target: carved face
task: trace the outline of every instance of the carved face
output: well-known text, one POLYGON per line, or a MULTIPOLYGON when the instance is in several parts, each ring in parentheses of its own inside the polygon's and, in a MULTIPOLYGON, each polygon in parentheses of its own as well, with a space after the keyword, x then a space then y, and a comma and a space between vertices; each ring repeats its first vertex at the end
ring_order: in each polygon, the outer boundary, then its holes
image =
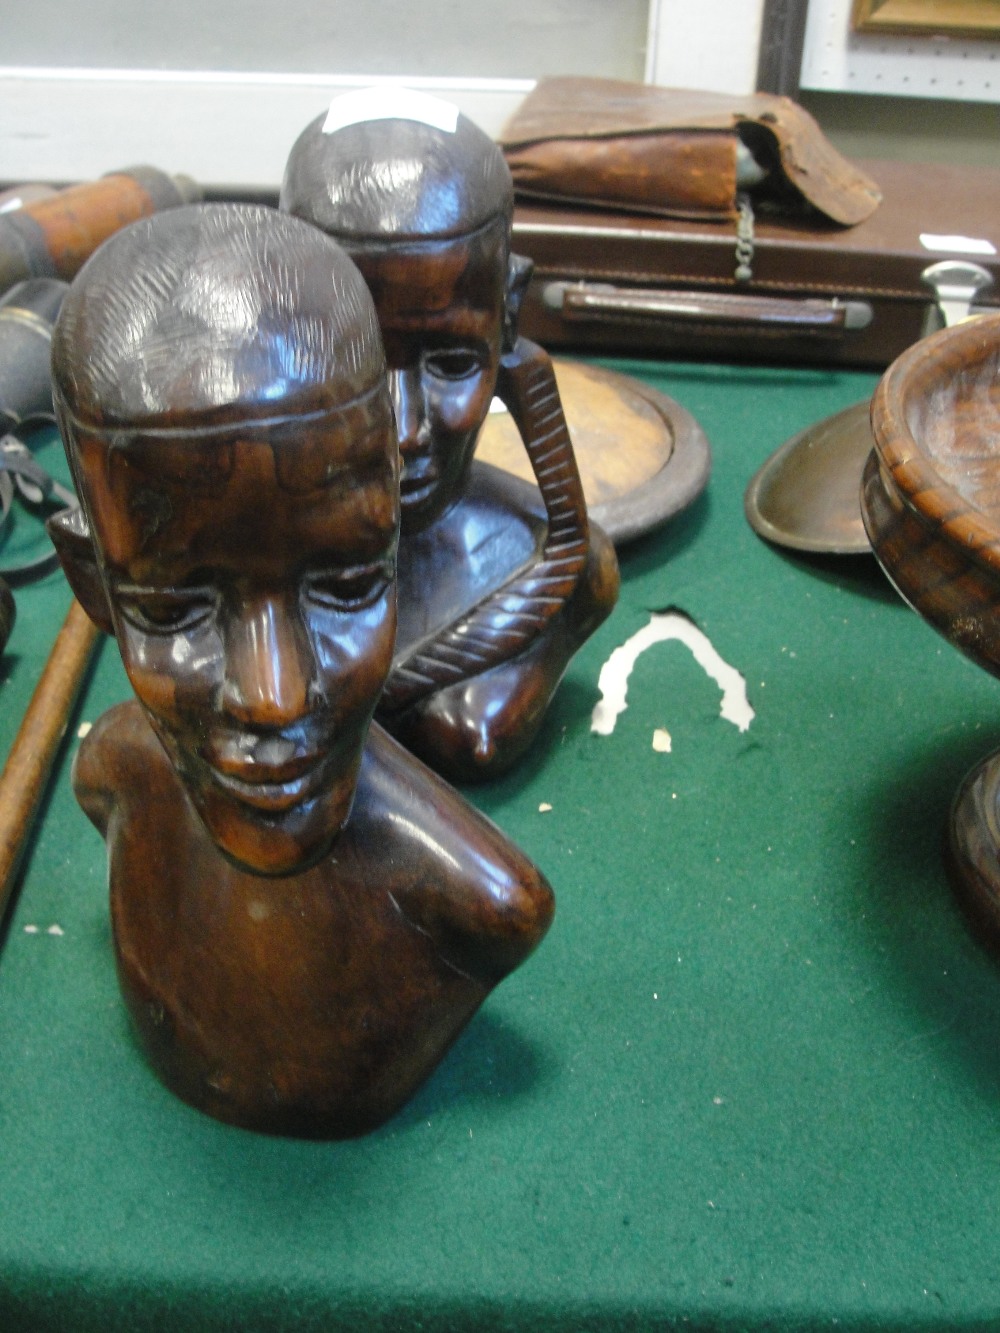
POLYGON ((504 228, 495 226, 471 237, 351 251, 373 294, 385 347, 400 443, 402 523, 404 531, 420 530, 457 499, 464 487, 477 437, 494 395, 500 359, 506 293, 507 251, 504 228))
POLYGON ((234 860, 262 874, 283 874, 305 866, 324 854, 348 817, 370 716, 391 663, 395 629, 394 559, 398 521, 393 430, 384 388, 366 401, 325 417, 187 436, 130 435, 124 448, 78 434, 79 468, 120 649, 133 687, 216 844, 234 860))

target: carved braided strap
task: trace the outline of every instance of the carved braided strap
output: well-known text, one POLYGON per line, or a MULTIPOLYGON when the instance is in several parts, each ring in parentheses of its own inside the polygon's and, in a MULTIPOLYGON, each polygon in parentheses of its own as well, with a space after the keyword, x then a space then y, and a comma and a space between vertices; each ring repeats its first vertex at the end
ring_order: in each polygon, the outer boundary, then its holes
POLYGON ((589 531, 585 499, 549 355, 536 345, 519 337, 513 351, 502 357, 497 390, 520 430, 546 510, 548 532, 540 559, 437 635, 394 669, 380 701, 380 710, 397 712, 440 688, 481 673, 512 658, 525 649, 561 609, 575 590, 589 553, 589 531))

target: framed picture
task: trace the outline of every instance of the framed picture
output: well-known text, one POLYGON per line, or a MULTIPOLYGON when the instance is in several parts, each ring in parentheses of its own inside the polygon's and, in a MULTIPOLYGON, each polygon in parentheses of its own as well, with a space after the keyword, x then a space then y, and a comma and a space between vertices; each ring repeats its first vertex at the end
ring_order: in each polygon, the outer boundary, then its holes
POLYGON ((854 0, 851 19, 852 30, 865 33, 919 35, 928 36, 942 35, 963 37, 1000 39, 1000 0, 854 0))

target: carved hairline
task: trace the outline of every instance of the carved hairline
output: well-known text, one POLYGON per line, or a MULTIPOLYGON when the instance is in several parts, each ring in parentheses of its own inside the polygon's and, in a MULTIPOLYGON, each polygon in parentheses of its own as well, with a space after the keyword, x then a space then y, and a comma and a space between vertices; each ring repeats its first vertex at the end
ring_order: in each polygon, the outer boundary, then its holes
POLYGON ((483 222, 467 230, 453 233, 443 232, 428 234, 396 235, 389 233, 377 236, 366 234, 360 235, 313 223, 321 230, 344 249, 352 257, 356 254, 390 250, 439 249, 442 245, 471 243, 484 238, 491 229, 503 230, 501 238, 509 248, 511 238, 510 231, 513 209, 512 205, 492 214, 483 222))
MULTIPOLYGON (((351 412, 373 416, 379 397, 383 398, 391 419, 391 408, 385 371, 369 389, 341 403, 307 411, 290 411, 279 415, 257 416, 249 412, 239 420, 221 420, 202 425, 180 423, 170 426, 144 424, 140 421, 129 424, 100 424, 78 417, 70 406, 60 385, 53 383, 53 399, 59 417, 89 436, 108 441, 110 446, 115 447, 116 437, 140 436, 144 439, 161 439, 165 442, 182 437, 208 438, 269 429, 289 424, 306 425, 342 416, 351 412)), ((234 403, 231 408, 223 407, 221 411, 240 410, 234 403)))

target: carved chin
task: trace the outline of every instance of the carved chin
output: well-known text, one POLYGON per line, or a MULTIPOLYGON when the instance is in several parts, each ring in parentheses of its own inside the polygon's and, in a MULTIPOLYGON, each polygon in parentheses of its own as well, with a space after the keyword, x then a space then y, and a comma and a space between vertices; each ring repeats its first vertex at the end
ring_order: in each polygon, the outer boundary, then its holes
POLYGON ((308 869, 327 854, 348 819, 355 787, 352 781, 307 802, 280 813, 263 813, 211 787, 192 792, 195 806, 211 838, 228 859, 252 873, 268 876, 288 876, 308 869))
POLYGON ((205 829, 220 851, 240 868, 265 876, 288 876, 308 869, 326 855, 349 818, 364 746, 363 738, 354 744, 346 740, 341 746, 323 746, 324 760, 302 773, 281 774, 287 780, 270 783, 247 783, 217 771, 180 742, 176 734, 147 709, 154 730, 171 761, 205 829))
POLYGON ((401 529, 405 532, 419 530, 446 508, 451 498, 442 481, 438 480, 423 488, 415 489, 410 494, 402 494, 400 503, 401 529))

